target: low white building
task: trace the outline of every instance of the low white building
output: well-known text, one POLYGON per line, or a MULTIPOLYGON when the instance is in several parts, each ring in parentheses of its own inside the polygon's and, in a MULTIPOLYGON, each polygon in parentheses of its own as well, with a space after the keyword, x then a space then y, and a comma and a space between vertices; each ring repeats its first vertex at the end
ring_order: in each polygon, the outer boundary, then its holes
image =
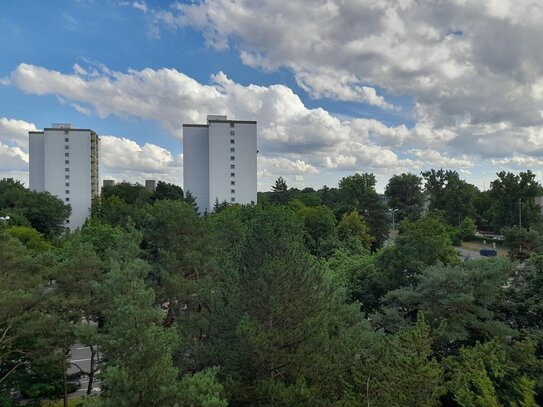
POLYGON ((185 192, 190 191, 195 197, 200 212, 211 212, 216 201, 222 202, 246 204, 256 203, 257 197, 257 122, 253 121, 227 120, 227 116, 216 116, 208 115, 206 124, 183 124, 183 182, 185 192))
POLYGON ((71 124, 53 124, 51 128, 46 128, 42 131, 29 131, 29 173, 30 189, 40 192, 46 191, 56 196, 67 204, 71 205, 72 211, 68 225, 71 230, 81 227, 90 214, 92 199, 99 194, 99 159, 100 141, 99 137, 93 130, 72 128, 71 124))

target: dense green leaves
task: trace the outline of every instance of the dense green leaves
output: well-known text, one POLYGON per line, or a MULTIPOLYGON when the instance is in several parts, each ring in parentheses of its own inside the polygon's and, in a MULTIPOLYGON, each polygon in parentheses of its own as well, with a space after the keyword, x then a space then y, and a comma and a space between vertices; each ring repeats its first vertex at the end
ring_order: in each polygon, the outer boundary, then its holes
POLYGON ((10 216, 10 224, 16 226, 31 226, 41 233, 47 238, 52 238, 57 237, 66 230, 65 223, 69 217, 71 212, 69 205, 66 205, 59 199, 46 192, 40 193, 28 190, 19 182, 12 179, 4 179, 0 181, 0 214, 3 216, 10 216))
MULTIPOLYGON (((500 258, 463 262, 451 243, 475 238, 475 226, 496 220, 487 196, 449 170, 424 173, 432 213, 420 215, 420 178, 410 173, 392 177, 388 190, 389 205, 404 212, 398 235, 389 234, 391 223, 384 198, 376 193, 373 174, 358 174, 342 179, 338 188, 298 189, 280 185, 257 205, 217 205, 217 212, 200 216, 179 187, 159 182, 155 193, 126 182, 106 192, 93 208, 93 217, 80 231, 62 236, 39 234, 18 205, 8 208, 12 222, 0 224, 0 405, 20 392, 37 399, 62 396, 69 348, 77 342, 102 355, 90 369, 88 390, 99 384, 102 394, 86 399, 85 406, 286 406, 534 406, 543 402, 543 268, 539 227, 504 229, 510 256, 519 264, 500 258)), ((16 194, 29 192, 16 183, 5 182, 2 187, 16 194)), ((506 175, 501 182, 516 180, 506 175)))

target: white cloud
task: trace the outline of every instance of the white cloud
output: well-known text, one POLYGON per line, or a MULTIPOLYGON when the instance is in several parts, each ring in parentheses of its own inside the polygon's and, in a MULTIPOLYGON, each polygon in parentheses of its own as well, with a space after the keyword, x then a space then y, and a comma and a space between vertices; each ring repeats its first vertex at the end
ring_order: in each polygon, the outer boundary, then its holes
MULTIPOLYGON (((411 129, 404 125, 390 126, 376 119, 340 118, 321 108, 308 108, 291 89, 283 85, 242 85, 232 80, 223 72, 213 75, 208 83, 201 83, 174 69, 146 69, 123 72, 113 71, 102 65, 97 68, 75 66, 73 75, 27 64, 20 64, 10 77, 13 83, 26 92, 41 95, 51 94, 71 104, 75 109, 102 117, 113 115, 123 118, 133 116, 158 122, 175 137, 181 137, 181 123, 204 123, 208 114, 227 114, 230 118, 258 120, 261 184, 268 185, 267 179, 288 175, 295 182, 297 176, 303 176, 307 183, 325 183, 331 185, 341 176, 349 172, 373 172, 382 178, 386 174, 404 171, 417 171, 433 167, 448 167, 463 171, 479 167, 481 158, 498 158, 509 157, 514 150, 530 156, 543 155, 543 139, 541 126, 516 127, 511 121, 502 120, 494 123, 472 123, 471 117, 459 116, 451 125, 439 126, 425 105, 417 105, 419 119, 411 129)), ((142 174, 179 183, 181 179, 181 163, 170 152, 150 143, 142 146, 128 139, 104 137, 104 144, 111 147, 111 156, 104 155, 104 168, 117 179, 141 180, 142 174)))
POLYGON ((143 1, 135 1, 132 3, 132 7, 141 11, 144 13, 147 13, 148 9, 146 3, 143 1))
POLYGON ((277 158, 270 158, 259 155, 258 158, 258 177, 273 177, 289 175, 310 174, 314 174, 319 172, 317 168, 301 159, 293 160, 281 157, 277 158))
POLYGON ((150 179, 161 180, 179 185, 182 184, 182 155, 175 156, 169 151, 161 147, 154 144, 146 143, 142 146, 132 140, 125 138, 106 135, 101 137, 101 161, 103 178, 143 183, 145 179, 150 179))
POLYGON ((446 168, 463 169, 472 168, 474 165, 473 158, 463 155, 456 157, 450 157, 438 151, 432 150, 421 150, 413 149, 408 151, 408 153, 415 156, 423 161, 426 167, 438 168, 446 168))
POLYGON ((175 8, 155 11, 155 22, 171 28, 192 27, 202 31, 209 45, 218 48, 237 47, 245 64, 267 70, 288 67, 299 82, 312 96, 367 103, 386 108, 390 106, 375 91, 376 86, 390 94, 411 95, 417 104, 417 118, 426 117, 436 129, 454 126, 460 116, 474 125, 508 120, 513 127, 538 125, 542 124, 543 94, 536 90, 543 77, 540 68, 543 64, 543 43, 539 40, 543 35, 543 3, 530 0, 507 0, 469 1, 447 0, 436 2, 397 1, 393 0, 350 2, 335 0, 323 2, 308 2, 304 0, 277 0, 269 2, 213 0, 191 3, 177 3, 175 8))
POLYGON ((28 170, 28 154, 26 153, 18 147, 11 147, 4 144, 0 142, 0 172, 9 171, 23 171, 28 170))
POLYGON ((0 121, 0 142, 14 144, 25 149, 25 151, 28 147, 28 131, 38 131, 37 127, 32 123, 21 120, 9 119, 1 116, 0 121))
MULTIPOLYGON (((313 166, 322 165, 331 157, 356 154, 357 165, 375 168, 397 166, 402 162, 393 151, 378 145, 382 140, 391 140, 393 145, 401 145, 403 139, 408 138, 409 131, 405 126, 389 127, 375 120, 340 120, 321 108, 309 109, 291 89, 282 85, 261 86, 253 85, 243 86, 231 80, 222 72, 212 76, 210 85, 202 84, 174 69, 145 69, 141 71, 130 70, 126 73, 114 72, 104 69, 99 76, 89 76, 74 74, 66 74, 27 64, 21 64, 11 75, 15 84, 26 92, 37 94, 54 94, 75 104, 84 103, 91 106, 101 118, 113 114, 121 117, 129 115, 157 121, 173 134, 178 136, 181 123, 204 122, 206 113, 226 114, 235 118, 256 119, 259 124, 259 147, 265 156, 276 155, 292 155, 288 159, 301 160, 313 166)), ((76 69, 81 73, 87 69, 76 69)))

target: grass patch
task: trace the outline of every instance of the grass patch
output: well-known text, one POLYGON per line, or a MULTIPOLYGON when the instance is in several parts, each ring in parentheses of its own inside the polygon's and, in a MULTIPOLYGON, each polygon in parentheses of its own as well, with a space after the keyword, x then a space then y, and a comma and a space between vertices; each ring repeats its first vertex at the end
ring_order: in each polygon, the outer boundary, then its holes
MULTIPOLYGON (((482 248, 493 249, 492 241, 487 240, 485 245, 480 241, 469 241, 461 243, 461 247, 472 251, 479 252, 482 248)), ((496 249, 498 257, 507 257, 508 253, 507 247, 501 242, 496 242, 496 249)))
MULTIPOLYGON (((57 401, 52 401, 42 402, 41 406, 44 407, 64 407, 63 400, 59 400, 57 401)), ((74 398, 72 399, 68 399, 68 407, 76 407, 80 405, 83 401, 83 398, 74 398)))

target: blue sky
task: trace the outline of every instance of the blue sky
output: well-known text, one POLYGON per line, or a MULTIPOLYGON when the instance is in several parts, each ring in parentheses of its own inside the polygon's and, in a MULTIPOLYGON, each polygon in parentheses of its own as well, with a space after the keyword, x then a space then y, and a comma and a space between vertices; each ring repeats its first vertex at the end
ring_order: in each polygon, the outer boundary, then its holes
POLYGON ((139 181, 150 177, 182 184, 181 123, 204 121, 207 114, 227 114, 233 118, 259 121, 259 189, 265 190, 281 175, 292 186, 336 185, 340 177, 357 172, 375 172, 381 191, 392 174, 443 167, 455 169, 479 187, 488 186, 496 171, 531 169, 541 174, 543 91, 541 29, 542 6, 525 1, 515 2, 505 0, 427 3, 408 1, 360 2, 355 8, 349 1, 285 1, 263 2, 222 0, 179 2, 166 1, 60 0, 52 2, 7 0, 0 4, 0 176, 13 176, 27 181, 27 131, 48 126, 53 122, 68 122, 83 128, 92 128, 103 136, 103 177, 139 181))

